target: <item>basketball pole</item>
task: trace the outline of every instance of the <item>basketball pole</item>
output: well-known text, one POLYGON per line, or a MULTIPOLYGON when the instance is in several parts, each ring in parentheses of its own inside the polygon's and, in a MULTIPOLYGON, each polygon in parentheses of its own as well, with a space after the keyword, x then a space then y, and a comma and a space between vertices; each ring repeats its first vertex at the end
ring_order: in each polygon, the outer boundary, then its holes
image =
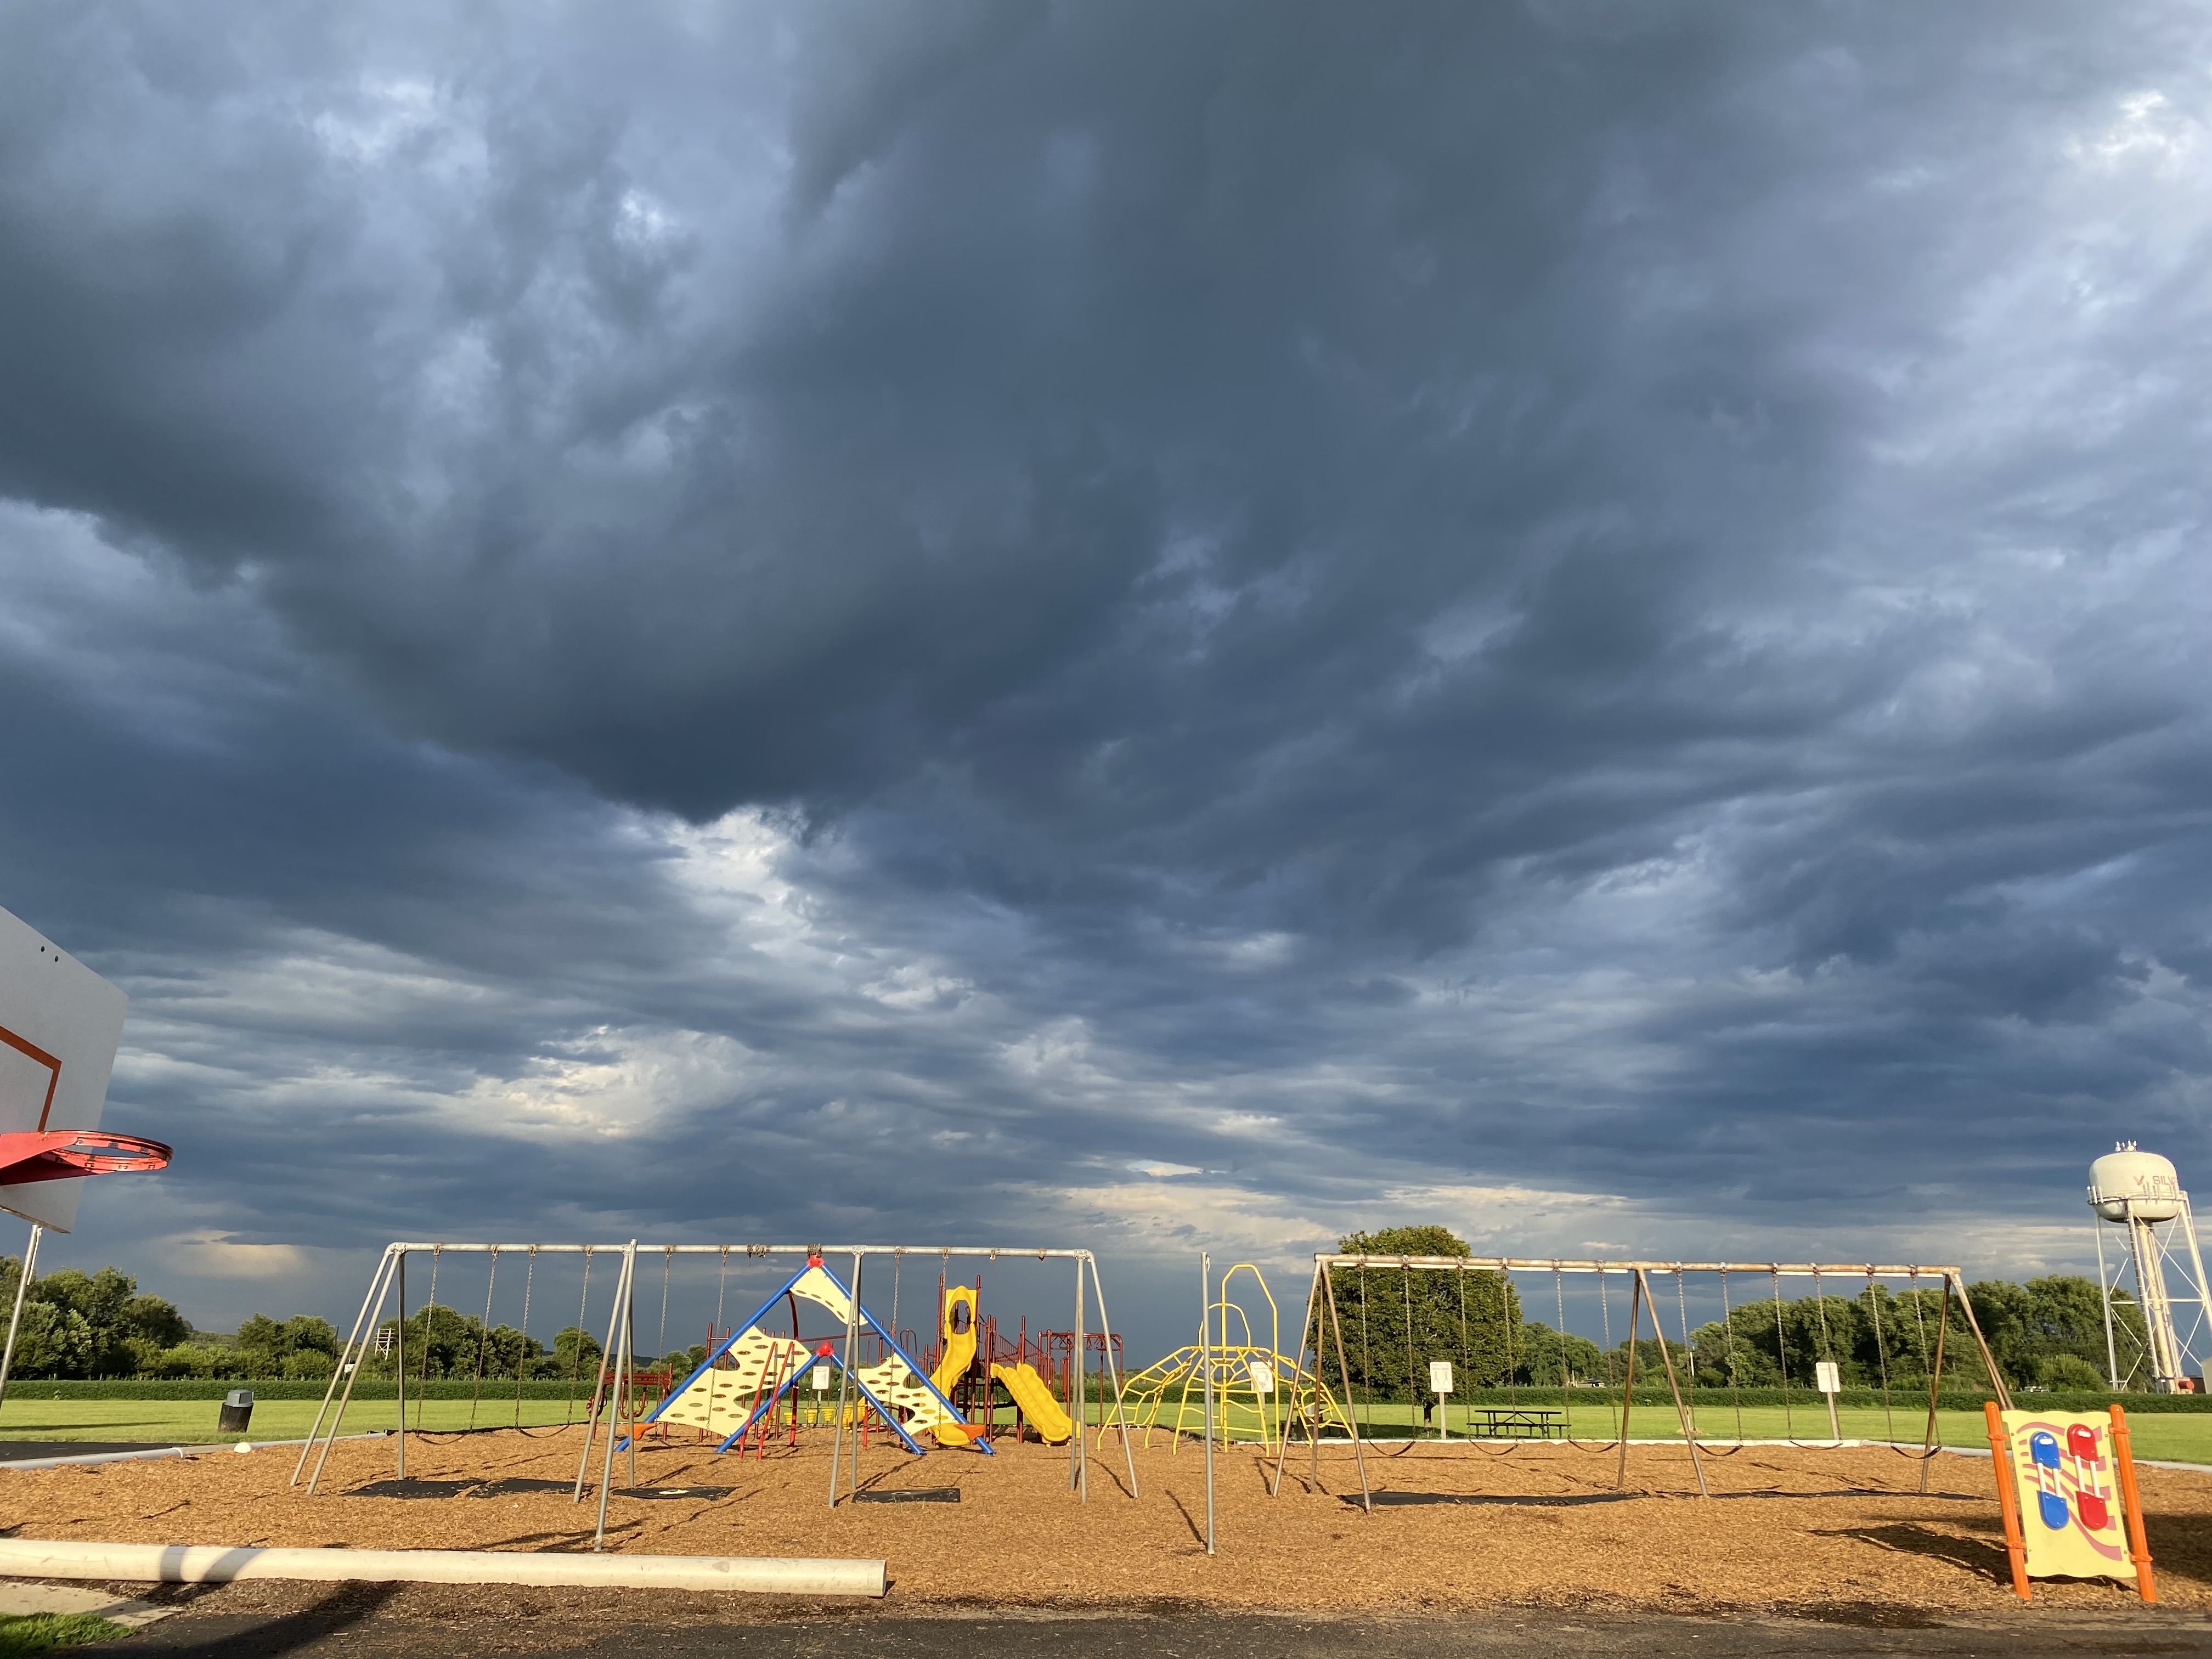
POLYGON ((3 1350, 0 1350, 0 1403, 4 1403, 6 1385, 11 1372, 13 1356, 16 1346, 21 1319, 28 1286, 34 1277, 36 1261, 44 1227, 35 1221, 32 1225, 15 1296, 3 1350))

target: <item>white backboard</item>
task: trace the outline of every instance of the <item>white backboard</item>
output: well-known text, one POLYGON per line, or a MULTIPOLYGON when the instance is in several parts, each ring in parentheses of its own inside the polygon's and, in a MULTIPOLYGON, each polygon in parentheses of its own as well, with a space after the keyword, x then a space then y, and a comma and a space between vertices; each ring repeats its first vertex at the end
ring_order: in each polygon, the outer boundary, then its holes
MULTIPOLYGON (((127 1007, 127 996, 15 916, 0 908, 0 1133, 98 1128, 127 1007)), ((0 1208, 66 1233, 73 1226, 82 1180, 77 1178, 0 1185, 0 1208)))

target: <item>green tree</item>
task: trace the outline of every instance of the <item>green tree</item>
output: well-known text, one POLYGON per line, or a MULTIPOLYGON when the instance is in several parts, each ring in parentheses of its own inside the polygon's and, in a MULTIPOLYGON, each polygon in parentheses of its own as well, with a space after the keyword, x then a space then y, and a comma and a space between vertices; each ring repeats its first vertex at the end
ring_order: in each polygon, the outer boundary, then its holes
POLYGON ((2108 1386, 2107 1378, 2095 1365, 2071 1353, 2061 1353, 2045 1358, 2037 1368, 2037 1382, 2045 1389, 2066 1390, 2103 1390, 2108 1386))
MULTIPOLYGON (((34 1280, 27 1291, 15 1363, 17 1375, 77 1378, 137 1375, 163 1347, 188 1335, 190 1328, 173 1305, 161 1298, 137 1294, 136 1280, 110 1265, 92 1274, 67 1267, 34 1280)), ((0 1257, 0 1301, 11 1304, 21 1273, 20 1259, 0 1257)))
POLYGON ((1575 1334, 1556 1332, 1541 1321, 1521 1323, 1516 1333, 1514 1381, 1521 1384, 1540 1387, 1582 1386, 1602 1382, 1606 1376, 1605 1357, 1598 1344, 1575 1334))
POLYGON ((83 1315, 66 1306, 27 1297, 20 1322, 14 1365, 15 1374, 28 1378, 81 1378, 88 1376, 100 1342, 83 1315))
MULTIPOLYGON (((503 1324, 486 1328, 480 1318, 436 1304, 410 1314, 404 1330, 405 1374, 410 1378, 493 1378, 547 1374, 543 1345, 503 1324)), ((387 1376, 396 1375, 399 1346, 388 1342, 386 1353, 371 1353, 364 1374, 387 1376)), ((395 1333, 397 1322, 386 1320, 381 1328, 386 1334, 395 1333)), ((329 1346, 333 1353, 338 1343, 333 1333, 329 1346)))
POLYGON ((159 1297, 143 1294, 132 1297, 123 1309, 122 1322, 128 1335, 152 1345, 156 1350, 185 1341, 193 1334, 190 1324, 173 1304, 159 1297))
POLYGON ((603 1357, 601 1344, 584 1329, 574 1326, 564 1328, 556 1334, 550 1365, 544 1369, 553 1376, 561 1378, 579 1377, 588 1382, 595 1377, 603 1357))
POLYGON ((135 1358, 125 1344, 131 1332, 125 1321, 125 1310, 137 1294, 136 1280, 109 1265, 89 1275, 76 1268, 64 1268, 40 1279, 33 1285, 30 1297, 76 1316, 90 1335, 73 1370, 52 1374, 92 1376, 126 1374, 135 1368, 135 1358))
MULTIPOLYGON (((1521 1316, 1517 1296, 1506 1276, 1485 1270, 1453 1271, 1401 1268, 1377 1263, 1370 1267, 1331 1268, 1330 1285, 1342 1332, 1345 1364, 1359 1398, 1428 1401, 1428 1364, 1436 1359, 1452 1363, 1458 1392, 1501 1382, 1519 1359, 1521 1316)), ((1338 1241, 1340 1253, 1382 1257, 1468 1257, 1468 1244, 1441 1225, 1408 1225, 1352 1234, 1338 1241)), ((1335 1333, 1318 1319, 1308 1335, 1310 1347, 1325 1341, 1326 1375, 1336 1372, 1335 1333)))
MULTIPOLYGON (((2001 1280, 1978 1281, 1967 1288, 1974 1312, 2002 1372, 2014 1385, 2039 1383, 2045 1363, 2069 1356, 2101 1374, 2106 1360, 2103 1304, 2094 1280, 2079 1276, 2057 1275, 2032 1279, 2023 1285, 2001 1280)), ((2113 1308, 2116 1344, 2125 1382, 2131 1370, 2139 1387, 2148 1376, 2138 1359, 2147 1350, 2147 1330, 2133 1298, 2116 1293, 2113 1308)))
POLYGON ((328 1376, 335 1368, 339 1337, 328 1322, 313 1316, 295 1316, 282 1322, 258 1314, 240 1324, 232 1340, 242 1375, 258 1377, 316 1378, 328 1376))

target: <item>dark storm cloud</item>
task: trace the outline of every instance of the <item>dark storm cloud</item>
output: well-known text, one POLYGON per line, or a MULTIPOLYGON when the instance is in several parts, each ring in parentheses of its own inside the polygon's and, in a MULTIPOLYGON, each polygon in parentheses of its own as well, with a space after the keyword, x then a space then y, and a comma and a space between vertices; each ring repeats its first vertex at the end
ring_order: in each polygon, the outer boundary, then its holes
MULTIPOLYGON (((226 1032, 252 1063, 144 1084, 178 1111, 210 1088, 283 1155, 385 1172, 340 1203, 433 1218, 492 1170, 510 1207, 727 1219, 730 1166, 784 1171, 758 1219, 928 1213, 917 1192, 985 1172, 1001 1218, 1119 1213, 1125 1162, 1204 1172, 1318 1228, 1395 1188, 1506 1181, 1664 1203, 1717 1182, 1765 1223, 1902 1214, 1908 1185, 2004 1146, 2032 1178, 1975 1212, 2069 1203, 2074 1167, 2111 1132, 2203 1155, 2205 702, 2201 678, 2205 295, 2203 19, 2179 7, 1770 10, 1551 4, 1365 15, 1316 7, 871 9, 270 18, 27 5, 0 32, 0 492, 27 504, 13 533, 157 574, 154 597, 64 585, 9 635, 10 753, 59 786, 9 814, 10 905, 128 974, 173 1054, 226 1032), (766 807, 744 902, 706 887, 721 813, 766 807), (545 1121, 598 1091, 668 1095, 612 1133, 545 1121), (197 971, 226 988, 198 1007, 155 981, 197 971), (106 631, 97 682, 56 673, 106 631), (326 1002, 277 994, 325 962, 326 1002)), ((216 1193, 209 1225, 284 1239, 216 1193)))

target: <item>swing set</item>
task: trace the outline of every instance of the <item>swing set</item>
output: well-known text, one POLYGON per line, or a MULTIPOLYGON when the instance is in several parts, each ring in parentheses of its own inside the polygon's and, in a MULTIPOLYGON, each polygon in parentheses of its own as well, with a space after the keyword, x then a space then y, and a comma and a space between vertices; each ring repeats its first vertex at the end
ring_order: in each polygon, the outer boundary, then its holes
MULTIPOLYGON (((1347 1411, 1343 1422, 1359 1480, 1363 1509, 1373 1510, 1364 1446, 1375 1439, 1372 1396, 1376 1377, 1367 1286, 1369 1273, 1401 1273, 1405 1370, 1409 1401, 1421 1397, 1422 1365, 1442 1357, 1416 1352, 1411 1277, 1414 1273, 1449 1273, 1459 1279, 1460 1356, 1469 1352, 1466 1275, 1487 1274, 1517 1291, 1516 1275, 1549 1273, 1555 1294, 1560 1406, 1521 1413, 1516 1377, 1525 1357, 1513 1352, 1514 1319, 1504 1319, 1508 1414, 1559 1420, 1568 1443, 1583 1451, 1618 1451, 1615 1487, 1625 1486, 1641 1326, 1647 1308, 1679 1430, 1700 1496, 1709 1497, 1704 1460, 1732 1455, 1754 1442, 1745 1434, 1730 1275, 1765 1280, 1772 1303, 1786 1442, 1802 1447, 1838 1447, 1832 1391, 1826 1391, 1830 1434, 1826 1439, 1801 1439, 1796 1430, 1783 1279, 1810 1278, 1815 1294, 1818 1382, 1826 1386, 1838 1375, 1824 1283, 1860 1281, 1873 1333, 1888 1447, 1921 1462, 1921 1488, 1928 1487, 1928 1464, 1940 1449, 1937 1410, 1952 1306, 1956 1302, 2001 1409, 2011 1409, 2011 1399, 1974 1316, 1960 1268, 1953 1266, 1635 1261, 1316 1254, 1296 1365, 1302 1370, 1310 1343, 1319 1388, 1332 1355, 1347 1411), (1607 1441, 1587 1442, 1573 1437, 1574 1385, 1566 1327, 1566 1279, 1595 1276, 1602 1333, 1603 1396, 1613 1431, 1607 1441), (1733 1440, 1699 1433, 1694 1402, 1697 1383, 1686 1285, 1692 1274, 1717 1279, 1724 1356, 1735 1423, 1733 1440), (1889 1378, 1891 1340, 1876 1285, 1904 1280, 1927 1376, 1926 1429, 1917 1447, 1897 1436, 1889 1378), (1355 1389, 1336 1286, 1339 1273, 1355 1273, 1361 1386, 1355 1389), (1616 1352, 1609 1325, 1612 1285, 1625 1279, 1629 1296, 1627 1338, 1616 1352), (1674 1277, 1679 1329, 1673 1338, 1665 1331, 1652 1278, 1674 1277), (1927 1344, 1924 1280, 1938 1294, 1934 1348, 1927 1344), (1362 1390, 1368 1395, 1364 1425, 1359 1407, 1362 1390)), ((1270 1494, 1279 1493, 1290 1440, 1278 1443, 1270 1494)), ((1308 1436, 1313 1476, 1318 1481, 1320 1436, 1308 1436)), ((1488 1450, 1476 1434, 1471 1406, 1464 1443, 1488 1450)), ((1527 1442, 1514 1438, 1492 1455, 1509 1455, 1527 1442)), ((1449 1367, 1440 1366, 1429 1376, 1449 1376, 1449 1367)))
MULTIPOLYGON (((1117 1341, 1091 1340, 1109 1330, 1095 1257, 1085 1249, 873 1245, 622 1243, 393 1242, 381 1255, 291 1478, 314 1495, 368 1356, 389 1354, 398 1386, 395 1477, 405 1480, 410 1394, 419 1436, 428 1387, 440 1273, 448 1258, 488 1259, 484 1310, 477 1343, 468 1428, 475 1431, 485 1395, 487 1369, 500 1257, 524 1257, 521 1347, 515 1364, 514 1427, 521 1428, 534 1283, 550 1258, 580 1259, 581 1281, 575 1330, 588 1330, 593 1263, 611 1256, 618 1268, 606 1305, 606 1339, 593 1371, 573 1501, 582 1502, 595 1443, 601 1449, 595 1548, 602 1548, 616 1454, 626 1450, 634 1487, 638 1441, 648 1430, 665 1436, 672 1424, 656 1421, 684 1390, 666 1369, 670 1288, 678 1259, 713 1258, 720 1266, 706 1360, 685 1380, 714 1382, 716 1364, 749 1337, 779 1301, 790 1304, 793 1336, 774 1340, 775 1374, 745 1423, 765 1442, 775 1399, 788 1395, 794 1432, 802 1411, 791 1389, 803 1368, 811 1381, 835 1371, 837 1402, 815 1401, 810 1421, 832 1428, 829 1504, 858 1491, 859 1455, 872 1420, 916 1451, 921 1447, 901 1418, 917 1395, 934 1392, 898 1331, 900 1280, 907 1256, 936 1257, 940 1268, 956 1258, 1071 1262, 1073 1268, 1074 1316, 1063 1384, 1076 1431, 1068 1436, 1070 1490, 1087 1501, 1087 1454, 1091 1438, 1119 1429, 1133 1498, 1136 1479, 1123 1406, 1117 1341), (769 1266, 776 1256, 806 1260, 742 1328, 722 1328, 733 1256, 739 1265, 769 1266), (661 1257, 659 1372, 640 1372, 634 1343, 640 1257, 661 1257), (427 1254, 431 1263, 419 1356, 409 1354, 407 1261, 427 1254), (892 1258, 890 1323, 878 1322, 861 1302, 862 1278, 870 1258, 892 1258), (830 1309, 842 1328, 835 1338, 798 1343, 799 1300, 830 1309), (1091 1426, 1085 1401, 1094 1395, 1113 1402, 1105 1421, 1091 1426), (384 1307, 396 1298, 397 1322, 384 1325, 384 1307), (784 1348, 811 1348, 802 1362, 784 1348), (1087 1326, 1091 1308, 1097 1308, 1097 1332, 1087 1326), (830 1267, 850 1266, 842 1283, 830 1267)), ((564 1429, 573 1425, 585 1343, 580 1339, 571 1354, 564 1429)), ((1046 1382, 1024 1364, 1023 1386, 1046 1382)), ((743 1437, 731 1434, 722 1446, 744 1451, 743 1437)))

